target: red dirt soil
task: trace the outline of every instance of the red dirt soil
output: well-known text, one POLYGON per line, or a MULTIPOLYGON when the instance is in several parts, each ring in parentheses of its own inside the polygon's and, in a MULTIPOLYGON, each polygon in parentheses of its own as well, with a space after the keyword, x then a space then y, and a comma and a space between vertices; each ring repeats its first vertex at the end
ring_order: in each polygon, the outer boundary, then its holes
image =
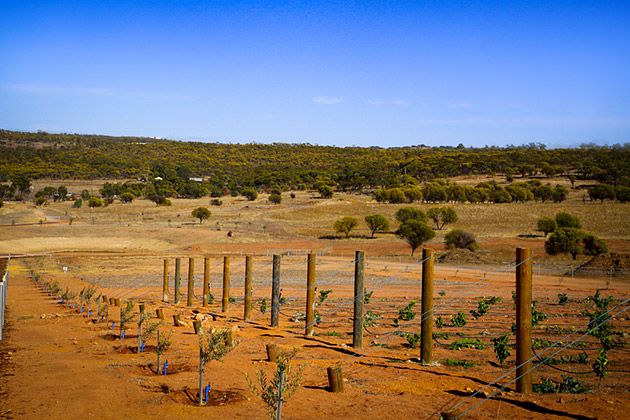
MULTIPOLYGON (((318 336, 306 337, 301 332, 302 323, 292 323, 289 318, 297 311, 305 311, 300 283, 285 282, 283 296, 298 292, 282 310, 280 328, 269 328, 269 312, 262 316, 256 309, 251 323, 243 322, 242 302, 236 301, 225 314, 220 312, 220 302, 203 309, 197 300, 192 308, 185 307, 185 295, 179 305, 160 303, 160 287, 142 289, 102 288, 103 293, 124 298, 141 295, 150 312, 162 307, 168 320, 179 313, 187 326, 173 328, 169 320, 163 331, 174 329, 172 346, 162 357, 173 368, 168 376, 155 374, 156 355, 152 350, 139 354, 129 348, 135 347, 137 328, 134 324, 123 342, 102 323, 97 323, 50 298, 31 278, 22 261, 12 259, 5 339, 0 345, 0 418, 25 419, 55 418, 60 419, 182 419, 199 418, 222 419, 267 419, 265 405, 249 390, 244 373, 255 379, 255 370, 264 369, 270 377, 275 365, 266 360, 265 345, 285 337, 280 348, 299 348, 292 365, 306 363, 301 388, 283 406, 284 419, 316 419, 327 418, 372 419, 407 418, 439 419, 439 413, 461 402, 477 390, 514 367, 514 349, 505 366, 498 366, 492 348, 451 350, 434 342, 434 360, 463 359, 480 363, 468 369, 457 366, 423 366, 416 362, 420 350, 411 348, 400 336, 343 369, 345 392, 329 393, 326 368, 353 355, 351 305, 326 317, 326 313, 352 296, 352 282, 324 284, 319 288, 334 290, 327 301, 318 306, 324 320, 315 330, 318 336), (217 399, 233 399, 224 404, 196 407, 198 342, 190 324, 195 312, 204 315, 203 328, 237 326, 234 337, 239 343, 221 362, 213 361, 206 366, 204 378, 217 399)), ((466 415, 466 419, 630 419, 627 407, 630 401, 630 359, 627 347, 610 351, 611 372, 600 388, 594 375, 573 375, 595 390, 584 394, 517 394, 513 384, 466 415)), ((537 277, 534 284, 538 308, 551 315, 547 324, 569 329, 588 321, 578 313, 588 307, 583 299, 605 284, 603 279, 582 279, 571 282, 555 277, 537 277), (569 305, 558 306, 557 293, 568 293, 569 305)), ((445 328, 432 331, 484 336, 488 332, 508 330, 514 316, 510 294, 515 282, 510 274, 453 305, 447 314, 476 308, 479 296, 497 295, 504 299, 493 311, 475 323, 469 315, 470 329, 445 328)), ((394 328, 391 319, 411 299, 419 299, 419 278, 417 270, 401 276, 399 283, 378 289, 365 310, 378 310, 384 318, 364 335, 364 344, 379 340, 394 328)), ((482 278, 477 272, 458 272, 452 267, 442 267, 436 272, 435 299, 437 306, 482 278)), ((395 262, 369 265, 367 276, 376 280, 399 272, 395 262)), ((78 278, 63 276, 43 268, 42 280, 57 280, 64 286, 81 288, 86 284, 78 278)), ((630 297, 630 281, 615 279, 603 296, 630 297)), ((322 280, 341 264, 321 258, 318 274, 322 280)), ((534 373, 534 384, 544 376, 560 379, 560 373, 544 365, 534 373)), ((615 321, 615 329, 627 332, 630 323, 627 313, 615 321)), ((596 356, 597 339, 586 337, 590 363, 596 356)), ((270 287, 255 288, 255 309, 260 298, 270 295, 270 287)), ((562 364, 563 370, 590 371, 590 365, 562 364)), ((486 398, 480 395, 462 403, 463 412, 486 398)), ((137 261, 137 273, 147 272, 144 261, 137 261)), ((561 353, 576 356, 584 349, 575 348, 561 353)), ((110 308, 110 319, 118 320, 116 308, 110 308)), ((160 267, 161 259, 153 259, 153 271, 160 267)), ((544 329, 535 334, 554 334, 544 329)), ((243 295, 240 285, 233 293, 243 295)))

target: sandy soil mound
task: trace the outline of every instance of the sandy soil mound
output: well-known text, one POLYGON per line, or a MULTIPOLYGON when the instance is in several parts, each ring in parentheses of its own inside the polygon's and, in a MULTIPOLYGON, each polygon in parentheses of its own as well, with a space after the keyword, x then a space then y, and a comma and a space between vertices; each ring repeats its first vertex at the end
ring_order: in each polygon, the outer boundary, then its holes
POLYGON ((438 257, 438 261, 451 261, 455 260, 466 261, 475 261, 480 259, 479 255, 467 249, 451 249, 453 250, 448 250, 442 253, 438 257))
POLYGON ((614 253, 602 254, 594 257, 589 261, 581 266, 577 271, 586 271, 592 268, 609 268, 615 270, 630 270, 630 254, 614 253))

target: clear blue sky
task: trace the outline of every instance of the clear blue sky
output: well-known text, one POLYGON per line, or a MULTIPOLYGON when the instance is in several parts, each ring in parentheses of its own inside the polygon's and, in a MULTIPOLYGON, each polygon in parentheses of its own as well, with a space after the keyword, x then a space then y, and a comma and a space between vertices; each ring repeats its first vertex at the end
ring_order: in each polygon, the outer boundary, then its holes
POLYGON ((401 146, 416 144, 481 146, 541 142, 552 146, 574 146, 584 142, 607 144, 630 142, 630 1, 382 1, 89 1, 54 1, 0 0, 0 128, 13 130, 148 136, 187 140, 230 142, 305 142, 330 145, 401 146))

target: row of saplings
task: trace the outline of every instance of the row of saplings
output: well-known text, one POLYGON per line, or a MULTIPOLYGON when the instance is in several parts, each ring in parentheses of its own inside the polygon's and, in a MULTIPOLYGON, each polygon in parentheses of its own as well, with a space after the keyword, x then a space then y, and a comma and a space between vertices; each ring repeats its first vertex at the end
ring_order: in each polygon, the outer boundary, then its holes
MULTIPOLYGON (((66 287, 65 292, 58 282, 42 281, 39 274, 31 270, 31 277, 47 294, 58 300, 59 304, 69 307, 97 323, 104 323, 114 332, 116 321, 112 320, 110 325, 109 306, 119 307, 118 328, 120 332, 119 338, 124 339, 127 330, 136 317, 133 311, 135 306, 133 301, 120 302, 117 298, 107 298, 100 293, 97 297, 95 287, 87 286, 79 292, 71 291, 66 287), (96 305, 96 315, 93 319, 91 303, 96 305)), ((257 370, 255 381, 246 374, 247 381, 253 393, 259 397, 266 405, 270 418, 275 419, 281 418, 282 403, 287 401, 301 385, 304 363, 296 370, 292 371, 291 361, 295 356, 297 348, 290 352, 278 352, 276 358, 277 368, 272 378, 268 378, 264 370, 257 370)), ((220 360, 238 344, 233 340, 231 330, 227 326, 223 328, 214 328, 204 332, 201 328, 201 321, 196 321, 195 327, 199 335, 199 376, 198 405, 202 406, 209 402, 210 384, 204 387, 204 369, 207 363, 213 360, 220 360)), ((147 341, 152 338, 156 338, 157 374, 167 374, 168 362, 161 364, 161 357, 172 344, 172 330, 167 334, 160 334, 160 327, 164 325, 163 315, 160 310, 155 310, 159 318, 163 318, 158 322, 151 322, 143 304, 139 304, 140 308, 138 323, 138 353, 143 352, 147 341)))
MULTIPOLYGON (((607 376, 609 363, 608 354, 609 349, 622 347, 625 343, 618 337, 624 334, 614 329, 609 312, 609 305, 615 301, 614 297, 601 298, 599 288, 593 296, 589 296, 586 300, 593 308, 586 309, 581 313, 589 319, 587 329, 588 333, 600 340, 601 346, 597 357, 591 365, 595 374, 599 379, 600 385, 607 376)), ((548 378, 542 378, 541 382, 533 386, 535 392, 544 393, 566 392, 571 393, 579 393, 589 391, 580 381, 570 376, 562 375, 563 381, 559 384, 548 378)), ((503 334, 497 337, 491 338, 497 360, 502 364, 510 357, 511 353, 508 334, 503 334)), ((575 363, 584 364, 588 363, 588 356, 584 351, 579 357, 567 356, 542 358, 537 356, 538 361, 546 365, 553 365, 567 363, 575 363)), ((464 337, 447 345, 449 350, 459 350, 464 348, 484 349, 488 347, 478 338, 464 337)), ((502 301, 500 297, 493 296, 488 298, 483 298, 477 302, 477 309, 470 310, 470 314, 476 320, 488 313, 492 305, 502 301)), ((436 316, 435 324, 438 329, 446 327, 464 327, 467 323, 465 312, 460 310, 457 314, 450 316, 450 326, 442 316, 436 316)), ((418 315, 412 310, 417 301, 413 300, 398 312, 398 317, 393 320, 395 326, 400 326, 399 321, 411 321, 418 315)), ((421 340, 421 333, 400 332, 398 334, 406 339, 410 347, 416 348, 420 346, 421 340)), ((542 328, 538 325, 549 317, 545 314, 536 309, 537 301, 533 301, 532 308, 532 326, 542 328)), ((452 359, 447 359, 444 363, 448 365, 470 367, 479 364, 471 361, 452 359)), ((380 318, 380 314, 368 312, 363 325, 375 326, 374 319, 380 318)), ((534 339, 532 345, 533 349, 551 346, 555 344, 545 340, 534 339)), ((558 305, 565 305, 570 301, 565 293, 559 293, 558 298, 558 305)), ((439 332, 433 334, 434 340, 447 339, 452 335, 448 333, 439 332)), ((566 333, 564 329, 556 327, 546 327, 547 331, 558 333, 566 333)), ((516 334, 516 325, 513 321, 511 328, 511 333, 516 334)), ((584 343, 578 341, 573 344, 574 347, 583 347, 584 343)), ((515 292, 511 292, 515 310, 515 292)), ((446 292, 440 291, 440 295, 445 296, 446 292)), ((461 337, 465 334, 455 334, 461 337)))
MULTIPOLYGON (((128 301, 123 305, 115 298, 103 299, 105 304, 101 305, 102 295, 95 296, 96 288, 89 286, 76 293, 67 289, 63 293, 57 282, 41 282, 38 274, 31 272, 33 279, 52 296, 60 299, 60 303, 71 307, 91 318, 90 302, 96 302, 98 314, 94 322, 106 322, 108 328, 115 329, 115 320, 109 325, 109 303, 120 306, 119 317, 120 338, 124 339, 125 332, 135 318, 133 302, 128 301)), ((290 361, 295 355, 295 350, 290 353, 279 352, 277 359, 277 369, 272 379, 268 379, 263 370, 256 371, 257 385, 247 376, 251 390, 264 401, 272 418, 281 413, 282 405, 300 386, 303 365, 292 375, 290 361)), ((615 330, 610 320, 609 305, 614 301, 614 297, 602 298, 599 290, 587 298, 587 302, 594 305, 594 310, 585 310, 581 313, 589 318, 588 332, 600 340, 601 347, 592 367, 601 384, 608 374, 608 350, 625 345, 619 337, 623 334, 615 330)), ((219 360, 235 346, 231 332, 228 328, 212 329, 204 334, 197 320, 199 333, 199 388, 198 403, 203 406, 208 400, 209 386, 203 387, 204 366, 211 360, 219 360)), ((147 340, 157 334, 157 374, 166 374, 167 363, 161 366, 160 357, 172 343, 170 339, 172 332, 161 336, 159 329, 163 322, 150 322, 142 304, 138 326, 138 352, 142 352, 147 340)), ((557 383, 548 378, 543 378, 540 384, 534 384, 534 391, 543 393, 556 392, 570 392, 575 393, 588 391, 578 379, 562 375, 563 382, 557 383)), ((497 359, 502 365, 511 354, 508 334, 504 334, 491 339, 497 359)), ((448 348, 455 351, 464 348, 484 349, 488 346, 478 338, 465 337, 449 344, 448 348)), ((475 320, 488 313, 492 305, 501 302, 501 298, 493 296, 478 301, 477 308, 469 312, 475 320)), ((563 356, 558 359, 551 357, 540 361, 547 365, 567 363, 588 364, 588 355, 584 352, 579 357, 563 356)), ((397 327, 400 321, 411 321, 418 315, 412 310, 417 301, 412 301, 398 312, 398 317, 392 321, 397 327)), ((368 331, 381 316, 378 312, 366 311, 363 322, 364 330, 368 331)), ((450 327, 463 327, 467 324, 465 311, 450 316, 450 327)), ((532 326, 537 327, 548 316, 536 309, 537 300, 532 305, 532 326)), ((419 347, 421 337, 419 333, 400 332, 412 348, 419 347)), ((475 362, 447 358, 444 364, 468 367, 475 366, 475 362)), ((544 340, 533 340, 533 348, 549 347, 554 344, 544 340)), ((435 322, 437 328, 449 327, 442 316, 437 316, 435 322)), ((558 305, 566 305, 569 301, 567 295, 561 292, 558 296, 558 305)), ((451 334, 438 332, 433 334, 435 340, 448 339, 451 334)), ((320 303, 324 302, 332 290, 320 291, 320 303)), ((547 327, 547 331, 563 333, 564 329, 547 327)), ((365 293, 365 303, 369 303, 373 292, 365 293)), ((515 335, 516 325, 512 323, 511 332, 515 335)), ((584 343, 577 342, 574 347, 578 347, 584 343)), ((266 312, 261 302, 261 312, 266 312)), ((447 292, 441 291, 440 295, 445 296, 447 292)), ((515 292, 511 296, 515 301, 515 292)))

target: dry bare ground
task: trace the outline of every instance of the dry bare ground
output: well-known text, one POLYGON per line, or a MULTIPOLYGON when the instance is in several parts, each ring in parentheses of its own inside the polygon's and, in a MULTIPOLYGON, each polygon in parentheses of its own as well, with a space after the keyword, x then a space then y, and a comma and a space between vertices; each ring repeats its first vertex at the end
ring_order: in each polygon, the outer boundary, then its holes
MULTIPOLYGON (((610 351, 609 377, 600 385, 591 367, 598 353, 599 341, 590 335, 556 355, 577 358, 585 351, 588 362, 541 366, 534 371, 534 384, 546 377, 562 382, 561 374, 576 377, 593 391, 582 394, 516 394, 513 383, 488 400, 481 394, 468 398, 487 383, 505 374, 499 385, 514 380, 514 349, 504 366, 497 363, 489 339, 508 332, 514 316, 510 291, 514 290, 514 273, 501 263, 513 260, 515 246, 532 247, 537 263, 573 264, 569 257, 545 257, 541 237, 516 237, 535 234, 535 219, 563 210, 579 215, 587 229, 609 241, 612 251, 629 252, 629 227, 627 221, 627 205, 583 203, 578 191, 564 204, 454 205, 461 219, 455 226, 475 233, 480 238, 482 263, 462 262, 437 263, 434 299, 446 326, 433 333, 445 333, 434 342, 434 359, 442 363, 438 366, 423 366, 416 362, 420 351, 409 346, 405 338, 392 333, 399 309, 421 296, 419 259, 409 257, 409 246, 389 233, 371 240, 364 224, 351 239, 326 239, 336 218, 381 213, 393 221, 393 213, 401 206, 378 204, 363 195, 340 195, 326 201, 300 191, 295 199, 285 196, 281 205, 271 206, 264 196, 251 203, 240 198, 224 198, 223 207, 209 206, 209 199, 173 201, 172 207, 158 207, 144 200, 97 209, 73 209, 70 203, 57 203, 38 209, 31 205, 9 203, 0 210, 0 254, 38 254, 11 260, 7 337, 0 347, 0 418, 171 418, 265 418, 265 407, 250 391, 244 376, 262 368, 270 375, 275 366, 266 360, 265 345, 278 342, 283 349, 299 348, 294 364, 306 363, 301 389, 284 405, 284 418, 303 419, 335 417, 380 419, 398 417, 438 418, 439 412, 457 405, 464 412, 479 403, 465 418, 602 419, 627 418, 630 363, 627 345, 610 351), (74 291, 94 284, 103 295, 144 302, 151 314, 160 307, 167 317, 161 332, 173 331, 173 345, 164 356, 172 370, 168 376, 155 374, 154 337, 147 342, 146 352, 136 354, 137 327, 133 322, 124 341, 104 324, 54 300, 33 282, 31 272, 39 274, 41 282, 55 282, 74 291), (281 283, 287 302, 281 309, 280 328, 269 328, 270 314, 259 311, 262 297, 270 304, 271 257, 266 254, 288 250, 322 250, 333 254, 317 257, 317 291, 333 290, 328 299, 316 307, 322 318, 313 338, 303 336, 304 321, 293 322, 297 312, 305 312, 306 257, 282 257, 281 283), (210 382, 217 401, 225 394, 233 399, 224 405, 195 407, 198 345, 191 324, 194 316, 203 318, 203 328, 230 326, 239 345, 220 362, 211 362, 206 369, 206 382, 210 382), (382 315, 365 333, 364 344, 374 343, 368 356, 357 358, 351 347, 353 256, 356 249, 367 251, 367 290, 376 289, 366 309, 382 315), (237 298, 223 314, 218 303, 201 308, 202 256, 210 255, 210 284, 213 295, 220 301, 223 255, 231 255, 231 296, 237 298), (174 257, 182 257, 182 292, 185 296, 189 257, 195 257, 195 298, 193 307, 172 304, 174 257), (252 321, 243 322, 244 255, 254 255, 254 305, 252 321), (338 394, 329 392, 325 368, 340 362, 349 363, 343 369, 345 392, 338 394), (470 314, 482 297, 499 296, 503 298, 483 317, 475 321, 470 314), (170 303, 160 302, 163 258, 170 260, 170 303), (489 348, 450 350, 448 345, 464 339, 478 339, 489 348), (193 208, 206 205, 214 214, 201 225, 189 215, 193 208), (462 310, 469 318, 466 327, 453 327, 449 318, 462 310), (171 318, 179 313, 186 325, 174 327, 171 318), (448 359, 452 365, 464 361, 475 363, 472 367, 446 365, 448 359)), ((585 299, 599 288, 618 300, 630 298, 628 278, 605 276, 572 278, 568 270, 549 272, 534 269, 534 298, 539 301, 537 308, 550 316, 533 334, 542 342, 539 353, 557 340, 567 344, 579 336, 567 337, 589 321, 581 312, 592 307, 585 299), (558 293, 568 294, 568 305, 558 305, 558 293)), ((612 321, 625 342, 630 324, 628 311, 612 321)), ((419 332, 418 318, 402 330, 419 332)), ((430 246, 440 250, 443 231, 430 246)), ((117 308, 111 308, 110 320, 118 321, 117 308)), ((420 314, 419 302, 413 309, 420 314)))

